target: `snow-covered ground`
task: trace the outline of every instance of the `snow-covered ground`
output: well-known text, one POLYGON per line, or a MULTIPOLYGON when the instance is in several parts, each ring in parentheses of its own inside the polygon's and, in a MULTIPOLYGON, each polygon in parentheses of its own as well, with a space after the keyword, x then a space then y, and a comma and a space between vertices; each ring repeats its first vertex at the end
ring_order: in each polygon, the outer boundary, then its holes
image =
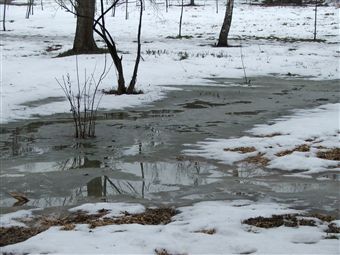
MULTIPOLYGON (((213 77, 243 77, 243 73, 240 48, 219 48, 213 47, 217 40, 224 14, 224 3, 220 2, 219 13, 216 14, 215 1, 195 1, 201 6, 185 7, 182 35, 192 37, 188 39, 170 39, 177 36, 180 11, 179 6, 171 6, 167 13, 163 2, 152 6, 148 2, 144 16, 143 31, 142 60, 138 77, 138 88, 144 91, 145 95, 125 96, 103 96, 100 107, 106 109, 116 109, 148 103, 161 98, 168 88, 157 85, 194 85, 201 84, 208 85, 204 78, 213 77)), ((9 6, 7 12, 6 32, 1 31, 1 123, 37 116, 69 111, 69 106, 58 98, 64 96, 55 80, 68 73, 75 79, 75 57, 51 58, 71 48, 75 29, 75 18, 58 7, 54 1, 44 1, 44 11, 37 5, 34 10, 34 15, 25 20, 26 6, 9 6), (36 102, 50 97, 48 102, 36 102), (60 49, 55 51, 49 49, 60 49)), ((322 42, 300 41, 313 38, 314 11, 312 7, 265 7, 245 5, 238 3, 234 9, 233 22, 230 34, 231 44, 237 45, 241 44, 247 76, 265 75, 294 76, 307 76, 312 79, 339 79, 338 61, 339 57, 339 12, 334 6, 318 8, 318 38, 326 41, 322 42)), ((125 6, 118 7, 115 17, 108 17, 107 24, 117 42, 118 49, 123 52, 126 80, 130 78, 135 57, 138 8, 133 4, 129 4, 129 19, 125 20, 125 6)), ((88 75, 95 69, 98 77, 104 62, 104 55, 78 56, 81 78, 86 70, 88 75)), ((99 89, 115 87, 115 73, 112 69, 99 89)))
MULTIPOLYGON (((102 254, 106 253, 115 254, 155 254, 155 250, 161 251, 165 250, 170 254, 275 254, 279 253, 290 254, 339 254, 339 239, 327 239, 328 235, 325 231, 328 223, 320 221, 316 218, 307 218, 315 221, 316 226, 306 226, 290 227, 282 226, 268 229, 242 224, 245 219, 259 216, 268 217, 275 215, 295 213, 302 213, 304 212, 290 209, 285 206, 268 202, 256 203, 249 201, 215 201, 198 203, 191 206, 179 208, 180 213, 174 216, 171 223, 164 225, 148 225, 130 224, 102 226, 92 229, 86 224, 77 224, 74 230, 67 231, 61 230, 61 227, 53 227, 21 243, 6 246, 0 250, 5 253, 24 254, 30 253, 49 254, 102 254)), ((72 210, 81 209, 93 214, 99 209, 110 209, 110 217, 117 216, 122 212, 136 213, 143 211, 143 207, 137 204, 111 204, 101 203, 99 204, 87 204, 72 210)))
MULTIPOLYGON (((340 103, 324 105, 310 110, 298 110, 292 115, 273 120, 271 123, 267 124, 258 125, 248 131, 249 136, 240 137, 225 139, 208 139, 193 146, 197 147, 197 149, 189 149, 184 152, 192 156, 199 156, 220 161, 221 163, 232 164, 237 163, 240 168, 246 163, 248 159, 259 157, 256 163, 262 163, 266 168, 284 170, 288 173, 293 171, 292 175, 309 177, 307 175, 328 171, 334 171, 338 172, 340 169, 339 160, 331 160, 332 158, 325 158, 321 153, 339 148, 339 138, 340 130, 339 126, 340 110, 340 103)), ((339 158, 339 152, 337 154, 339 158)))
MULTIPOLYGON (((180 208, 181 213, 175 216, 170 224, 153 226, 133 225, 114 225, 89 229, 87 225, 78 225, 72 231, 61 231, 59 227, 53 227, 24 242, 3 247, 0 252, 11 253, 90 253, 94 254, 103 253, 155 253, 155 249, 165 249, 172 254, 185 254, 209 253, 230 254, 268 253, 339 254, 339 240, 326 239, 325 224, 315 219, 318 226, 282 227, 267 229, 253 227, 240 223, 247 218, 297 212, 285 206, 274 203, 243 201, 211 201, 180 208), (217 231, 211 235, 200 232, 212 229, 217 231)), ((224 3, 220 2, 220 12, 216 14, 215 1, 195 1, 202 6, 185 7, 182 34, 191 38, 173 39, 177 36, 180 11, 179 6, 171 6, 167 13, 163 3, 147 7, 144 15, 142 60, 138 77, 138 89, 145 91, 143 95, 125 96, 103 96, 100 109, 117 109, 136 106, 157 100, 166 95, 166 90, 174 89, 168 85, 210 85, 204 78, 215 77, 243 77, 241 47, 223 48, 214 48, 224 15, 224 3)), ((26 6, 9 6, 7 13, 7 32, 1 32, 1 123, 69 111, 69 105, 59 97, 65 96, 54 80, 69 72, 74 81, 76 66, 75 57, 52 58, 58 54, 71 48, 75 29, 75 18, 62 10, 52 1, 44 1, 44 11, 37 5, 33 16, 25 20, 26 6)), ((313 38, 313 7, 267 7, 243 5, 238 3, 235 8, 230 42, 235 45, 241 44, 247 76, 272 75, 307 78, 316 80, 329 79, 339 79, 339 11, 334 7, 320 7, 318 14, 318 38, 326 41, 318 42, 304 41, 313 38)), ((339 161, 317 158, 318 153, 339 147, 339 104, 329 104, 313 109, 296 111, 293 115, 274 120, 270 123, 257 126, 250 130, 248 135, 243 137, 204 141, 197 144, 197 149, 187 149, 187 154, 215 159, 229 165, 254 156, 261 156, 259 160, 266 163, 266 167, 284 170, 289 174, 304 176, 325 171, 339 171, 339 161)), ((132 3, 129 8, 129 19, 125 20, 124 5, 118 9, 115 17, 109 17, 107 21, 123 55, 126 78, 130 77, 135 56, 138 8, 132 3)), ((110 216, 118 215, 123 211, 134 213, 144 211, 142 204, 87 204, 77 208, 93 213, 102 208, 111 209, 110 216)), ((101 70, 104 63, 104 55, 78 55, 81 77, 95 70, 101 70)), ((16 218, 31 217, 31 211, 19 211, 14 213, 0 216, 1 226, 22 225, 16 218)), ((106 89, 115 86, 115 73, 112 69, 99 89, 106 89)))

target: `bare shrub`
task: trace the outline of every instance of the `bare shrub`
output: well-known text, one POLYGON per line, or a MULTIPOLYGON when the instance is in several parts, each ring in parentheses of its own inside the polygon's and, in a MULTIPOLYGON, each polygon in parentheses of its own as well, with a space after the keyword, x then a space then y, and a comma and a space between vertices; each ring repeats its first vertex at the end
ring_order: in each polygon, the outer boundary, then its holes
POLYGON ((98 100, 97 96, 98 88, 107 74, 112 65, 107 70, 106 57, 105 55, 105 62, 103 70, 98 79, 94 77, 95 70, 88 76, 85 68, 84 76, 84 80, 81 80, 79 72, 78 58, 76 56, 76 86, 73 86, 70 74, 63 75, 61 80, 55 79, 63 91, 70 105, 74 123, 75 133, 75 138, 86 138, 95 136, 95 129, 97 113, 97 110, 102 97, 102 94, 98 100))

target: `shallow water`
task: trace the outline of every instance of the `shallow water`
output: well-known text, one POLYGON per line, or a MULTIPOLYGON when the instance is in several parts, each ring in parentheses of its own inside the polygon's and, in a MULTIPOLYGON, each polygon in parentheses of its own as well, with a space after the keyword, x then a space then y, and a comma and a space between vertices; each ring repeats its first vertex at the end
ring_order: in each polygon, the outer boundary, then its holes
MULTIPOLYGON (((96 139, 78 140, 72 137, 72 123, 67 115, 56 115, 23 122, 10 123, 2 126, 0 145, 1 155, 1 211, 6 212, 31 207, 54 208, 63 208, 90 201, 135 201, 150 205, 170 204, 181 205, 203 200, 235 199, 270 200, 291 203, 296 207, 338 213, 339 204, 338 189, 339 174, 330 172, 309 178, 286 177, 282 171, 265 169, 246 165, 240 169, 199 158, 187 157, 180 152, 187 147, 183 144, 193 144, 206 138, 223 138, 242 135, 244 131, 256 124, 265 123, 272 119, 289 113, 289 110, 297 108, 310 108, 321 104, 338 102, 338 81, 322 81, 288 80, 276 78, 258 77, 252 79, 251 86, 237 86, 242 80, 223 79, 209 80, 214 86, 190 86, 180 87, 182 91, 170 91, 166 98, 147 106, 122 111, 102 112, 99 117, 96 139), (30 200, 27 204, 20 206, 7 194, 11 191, 24 192, 30 200)), ((45 104, 46 100, 39 100, 38 104, 45 104)))

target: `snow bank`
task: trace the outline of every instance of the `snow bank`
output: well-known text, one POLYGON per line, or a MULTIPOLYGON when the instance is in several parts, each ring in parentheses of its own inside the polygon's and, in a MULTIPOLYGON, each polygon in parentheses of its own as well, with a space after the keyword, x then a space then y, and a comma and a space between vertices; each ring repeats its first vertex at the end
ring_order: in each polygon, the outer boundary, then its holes
MULTIPOLYGON (((154 254, 156 249, 164 249, 173 254, 229 254, 234 253, 238 254, 253 253, 261 254, 265 253, 308 254, 336 254, 338 250, 338 240, 326 239, 325 226, 320 223, 316 227, 302 226, 297 228, 281 227, 269 229, 263 229, 240 223, 247 218, 261 216, 267 217, 276 214, 294 213, 299 211, 289 209, 285 206, 273 203, 256 203, 249 201, 213 201, 198 203, 192 206, 178 208, 181 212, 173 218, 173 222, 167 225, 158 225, 154 226, 133 224, 129 225, 114 225, 94 228, 90 230, 87 225, 77 225, 73 231, 61 231, 59 227, 54 227, 31 238, 24 242, 3 247, 2 252, 22 253, 93 254, 101 254, 105 253, 116 254, 154 254), (203 230, 214 230, 215 234, 204 234, 203 230)), ((107 208, 119 208, 124 209, 130 206, 119 203, 108 205, 107 208)), ((89 204, 85 206, 88 210, 93 211, 104 205, 95 204, 91 207, 89 204)))

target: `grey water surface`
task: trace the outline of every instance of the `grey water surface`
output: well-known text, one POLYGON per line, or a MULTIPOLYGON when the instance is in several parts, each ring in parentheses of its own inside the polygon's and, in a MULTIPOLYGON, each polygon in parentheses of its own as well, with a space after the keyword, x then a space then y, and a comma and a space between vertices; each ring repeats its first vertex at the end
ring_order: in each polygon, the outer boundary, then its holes
MULTIPOLYGON (((73 139, 71 115, 62 114, 6 124, 1 126, 0 144, 1 156, 1 213, 27 208, 39 207, 48 210, 60 210, 86 202, 114 201, 135 202, 156 206, 165 205, 181 206, 204 200, 222 200, 245 199, 289 203, 295 207, 335 214, 339 214, 339 174, 335 172, 326 173, 308 178, 287 177, 283 171, 266 169, 259 167, 248 167, 239 169, 234 166, 221 165, 214 161, 196 157, 188 157, 181 151, 192 147, 187 144, 194 144, 207 138, 225 138, 244 135, 246 130, 257 124, 267 123, 280 116, 291 114, 291 110, 309 108, 328 103, 339 102, 339 80, 318 81, 269 77, 252 77, 250 85, 244 84, 242 79, 207 79, 208 86, 176 86, 181 90, 170 90, 165 98, 149 105, 118 111, 100 112, 95 138, 85 140, 73 139), (11 191, 25 193, 30 200, 26 205, 20 205, 7 193, 11 191)), ((54 97, 36 102, 27 102, 27 107, 49 103, 54 97)))

